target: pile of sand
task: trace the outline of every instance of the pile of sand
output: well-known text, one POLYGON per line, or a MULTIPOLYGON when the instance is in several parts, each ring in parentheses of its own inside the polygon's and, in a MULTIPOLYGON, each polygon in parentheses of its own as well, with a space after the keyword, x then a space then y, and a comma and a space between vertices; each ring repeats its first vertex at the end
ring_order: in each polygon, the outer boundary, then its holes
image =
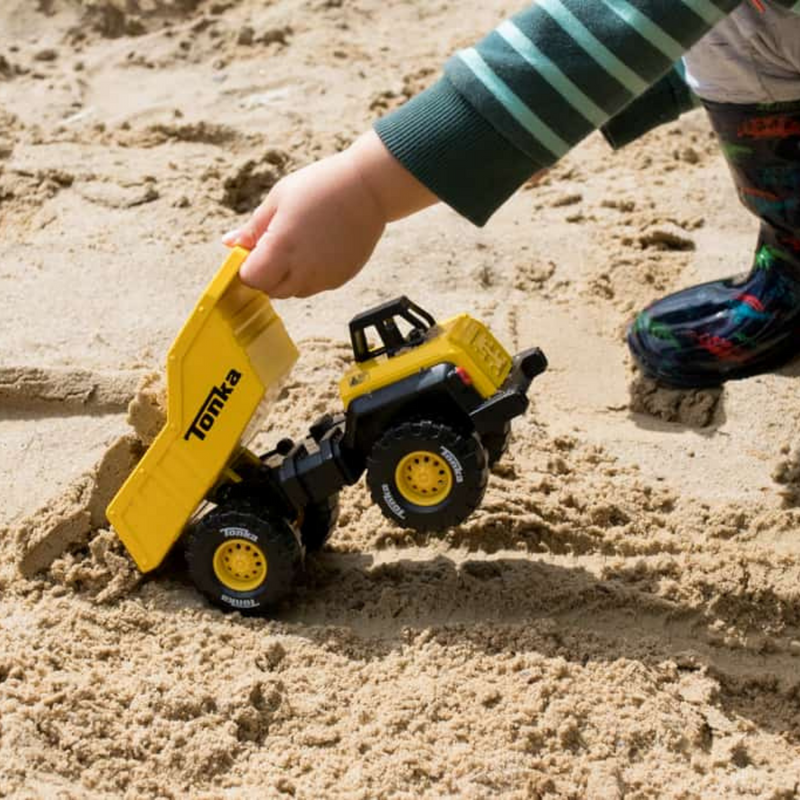
POLYGON ((391 229, 369 268, 346 291, 278 306, 303 355, 253 446, 264 449, 338 407, 336 383, 350 361, 345 324, 354 313, 403 292, 442 317, 465 309, 484 319, 511 349, 542 345, 552 367, 534 383, 530 413, 516 425, 510 454, 493 470, 484 504, 465 525, 437 536, 413 534, 388 524, 360 485, 343 493, 340 525, 326 550, 310 561, 294 596, 269 620, 245 619, 210 608, 188 583, 178 558, 143 580, 104 518, 104 506, 164 423, 161 375, 166 349, 224 254, 215 236, 234 226, 285 172, 345 146, 376 114, 395 107, 433 80, 447 55, 493 25, 508 8, 498 0, 482 4, 207 0, 15 0, 0 8, 0 272, 4 319, 0 365, 0 470, 8 498, 0 513, 0 795, 24 797, 721 797, 790 798, 800 793, 800 579, 797 367, 713 392, 675 392, 631 376, 622 337, 631 313, 663 292, 746 268, 754 240, 704 118, 697 113, 614 156, 594 137, 536 186, 524 190, 481 232, 441 208, 391 229))
MULTIPOLYGON (((32 514, 4 533, 6 558, 13 559, 23 579, 45 578, 89 595, 98 602, 110 602, 131 591, 139 584, 140 576, 106 518, 106 508, 164 425, 166 418, 166 392, 160 376, 156 373, 145 375, 134 392, 109 392, 107 388, 121 389, 113 375, 92 382, 107 390, 88 397, 100 403, 108 396, 128 406, 128 422, 134 431, 118 438, 105 450, 100 460, 32 514)), ((19 380, 13 385, 24 389, 10 394, 14 401, 36 408, 42 403, 53 403, 55 398, 65 398, 59 405, 67 408, 72 397, 82 397, 79 380, 74 373, 38 370, 46 379, 38 382, 19 380)))

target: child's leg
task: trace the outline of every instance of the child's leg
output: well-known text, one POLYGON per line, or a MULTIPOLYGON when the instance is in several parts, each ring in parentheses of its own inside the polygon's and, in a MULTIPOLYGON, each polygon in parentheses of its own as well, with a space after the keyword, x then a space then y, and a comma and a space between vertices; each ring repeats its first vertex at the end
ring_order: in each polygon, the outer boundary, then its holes
POLYGON ((740 104, 753 104, 799 100, 798 87, 800 83, 800 16, 765 0, 759 0, 765 5, 763 13, 748 3, 744 3, 689 51, 684 58, 689 86, 703 100, 719 103, 740 104))
POLYGON ((694 87, 702 96, 731 167, 743 203, 763 221, 753 269, 748 275, 692 287, 656 302, 636 319, 627 336, 632 353, 645 373, 676 386, 706 386, 763 372, 800 353, 800 96, 800 17, 790 17, 769 5, 764 16, 745 5, 730 20, 710 34, 686 59, 694 87), (790 98, 795 102, 775 103, 790 98))
POLYGON ((769 106, 706 105, 728 159, 743 203, 763 221, 754 266, 748 275, 704 284, 681 291, 659 301, 640 314, 628 332, 629 347, 645 373, 676 386, 706 386, 767 371, 800 352, 800 152, 800 102, 769 106))

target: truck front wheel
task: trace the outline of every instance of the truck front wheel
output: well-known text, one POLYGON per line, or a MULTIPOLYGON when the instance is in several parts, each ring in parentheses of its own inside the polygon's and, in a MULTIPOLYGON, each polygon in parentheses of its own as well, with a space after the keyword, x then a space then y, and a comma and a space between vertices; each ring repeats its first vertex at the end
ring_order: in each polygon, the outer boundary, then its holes
POLYGON ((238 500, 223 504, 207 514, 191 527, 186 540, 186 557, 190 576, 197 587, 209 600, 225 611, 239 611, 244 614, 259 614, 273 606, 290 593, 302 563, 302 549, 297 535, 288 522, 252 501, 238 500))
POLYGON ((367 463, 367 482, 374 500, 380 507, 386 517, 401 526, 421 531, 441 531, 464 522, 482 501, 488 478, 487 453, 477 433, 462 433, 445 424, 424 420, 399 424, 388 429, 373 447, 367 463))

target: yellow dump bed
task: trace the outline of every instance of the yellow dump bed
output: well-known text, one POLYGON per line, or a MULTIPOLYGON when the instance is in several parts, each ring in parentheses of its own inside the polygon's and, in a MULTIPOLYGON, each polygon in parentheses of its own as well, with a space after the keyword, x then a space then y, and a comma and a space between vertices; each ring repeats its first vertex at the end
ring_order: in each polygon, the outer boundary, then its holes
POLYGON ((298 352, 265 294, 244 286, 237 275, 248 251, 236 247, 211 282, 169 351, 167 366, 168 416, 165 426, 136 469, 107 508, 107 516, 141 571, 151 571, 163 561, 189 520, 249 433, 248 427, 262 403, 272 397, 297 360, 298 352))

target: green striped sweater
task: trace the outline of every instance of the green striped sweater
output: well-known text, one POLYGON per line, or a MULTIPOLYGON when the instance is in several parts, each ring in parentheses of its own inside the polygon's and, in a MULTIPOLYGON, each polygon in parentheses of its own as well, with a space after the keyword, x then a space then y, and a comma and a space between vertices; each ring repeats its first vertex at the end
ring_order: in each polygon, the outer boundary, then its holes
MULTIPOLYGON (((376 130, 389 151, 440 198, 479 226, 531 175, 553 164, 593 130, 601 128, 646 92, 673 93, 680 103, 678 81, 664 80, 680 56, 737 7, 743 0, 538 0, 533 6, 504 22, 476 46, 460 51, 446 63, 444 76, 436 84, 375 124, 376 130)), ((772 0, 776 3, 800 14, 799 0, 772 0)))

